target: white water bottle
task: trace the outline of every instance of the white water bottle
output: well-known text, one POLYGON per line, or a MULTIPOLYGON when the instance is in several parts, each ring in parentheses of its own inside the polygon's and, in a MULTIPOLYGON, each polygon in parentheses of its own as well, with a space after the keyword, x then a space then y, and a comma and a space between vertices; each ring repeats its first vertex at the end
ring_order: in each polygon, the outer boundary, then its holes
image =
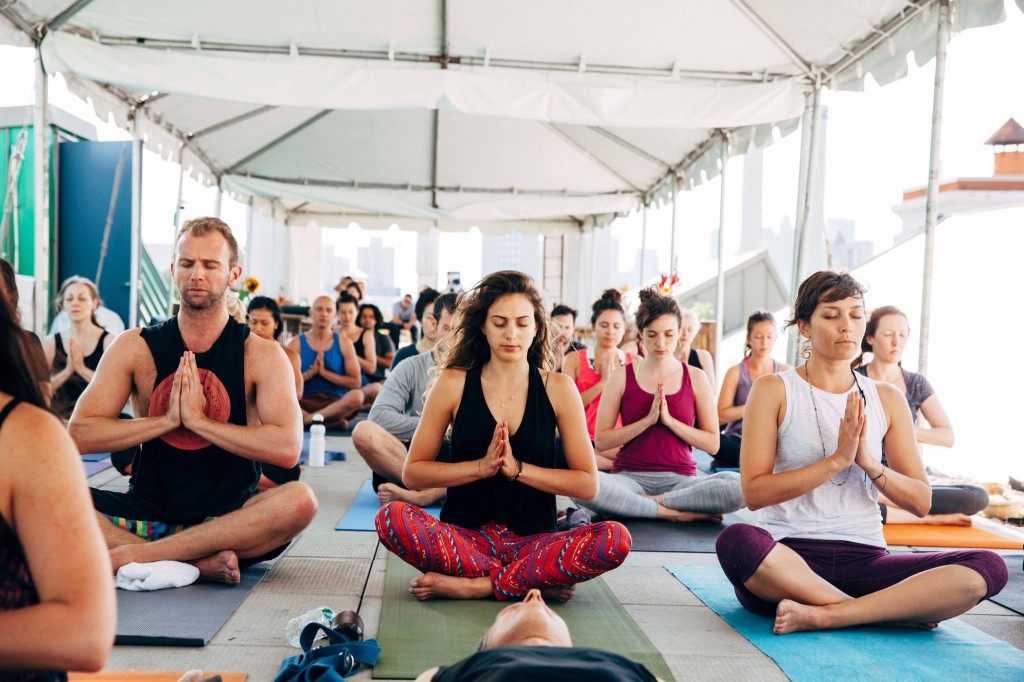
POLYGON ((323 467, 325 464, 325 444, 326 430, 322 415, 315 413, 310 430, 309 463, 311 467, 323 467))
MULTIPOLYGON (((311 610, 298 617, 294 618, 287 623, 285 630, 285 637, 290 645, 297 648, 301 648, 299 643, 301 632, 308 623, 315 622, 330 627, 335 614, 333 610, 326 606, 322 606, 311 610)), ((326 636, 320 631, 314 640, 323 638, 326 636)))

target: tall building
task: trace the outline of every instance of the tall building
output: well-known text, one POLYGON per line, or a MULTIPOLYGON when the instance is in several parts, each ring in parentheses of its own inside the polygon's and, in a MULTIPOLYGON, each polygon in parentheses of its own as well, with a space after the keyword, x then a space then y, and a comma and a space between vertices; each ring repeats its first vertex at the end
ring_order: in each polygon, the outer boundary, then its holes
POLYGON ((358 247, 357 252, 357 262, 360 270, 366 273, 365 290, 364 295, 369 296, 400 296, 400 288, 395 285, 395 271, 396 249, 386 246, 383 238, 373 237, 368 247, 358 247))
POLYGON ((502 235, 484 235, 482 239, 482 275, 501 270, 518 270, 530 276, 538 283, 542 282, 543 266, 543 246, 541 238, 537 235, 525 235, 515 232, 502 235))

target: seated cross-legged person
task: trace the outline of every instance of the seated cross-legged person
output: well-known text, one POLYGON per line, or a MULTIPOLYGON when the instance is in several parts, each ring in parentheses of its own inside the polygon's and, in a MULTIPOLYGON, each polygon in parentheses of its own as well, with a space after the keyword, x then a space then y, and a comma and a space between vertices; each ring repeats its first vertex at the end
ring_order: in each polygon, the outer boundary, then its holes
POLYGON ((108 557, 92 507, 77 450, 60 421, 48 410, 38 384, 28 365, 30 348, 19 325, 17 309, 6 281, 0 276, 0 398, 0 632, 0 679, 15 682, 67 680, 66 670, 101 670, 113 645, 116 610, 108 557), (60 636, 46 636, 60 626, 60 636))
MULTIPOLYGON (((873 379, 891 384, 901 391, 907 400, 915 427, 915 436, 918 443, 950 448, 954 443, 954 432, 950 421, 929 381, 924 375, 902 369, 901 360, 910 332, 906 315, 895 306, 884 306, 873 310, 867 324, 862 350, 873 354, 870 364, 856 368, 858 372, 873 379), (919 412, 928 423, 929 427, 917 426, 919 412)), ((929 513, 920 518, 890 503, 884 496, 880 495, 883 523, 910 523, 944 525, 972 525, 971 516, 985 509, 990 502, 986 489, 973 485, 959 484, 955 485, 932 485, 932 501, 929 513)))
POLYGON ((615 451, 612 472, 600 472, 600 492, 592 501, 576 500, 579 504, 603 516, 612 517, 658 518, 675 521, 721 520, 723 514, 735 511, 743 506, 739 477, 735 472, 723 472, 699 479, 692 451, 693 446, 714 454, 718 450, 719 436, 712 389, 703 371, 680 362, 673 357, 682 320, 679 307, 675 300, 651 288, 640 293, 640 304, 635 317, 644 357, 615 372, 605 386, 597 418, 596 447, 605 451, 615 451))
POLYGON ((92 489, 92 495, 115 572, 126 563, 177 560, 197 565, 201 578, 235 584, 240 580, 240 565, 275 555, 314 518, 317 502, 309 487, 297 481, 255 495, 262 462, 289 468, 297 462, 301 448, 301 417, 294 393, 293 371, 279 346, 249 333, 249 328, 227 316, 226 290, 240 278, 236 243, 227 224, 213 217, 186 221, 177 234, 171 271, 182 302, 179 315, 158 326, 122 332, 103 358, 91 383, 79 400, 68 429, 82 452, 117 450, 140 444, 128 493, 92 489), (130 397, 136 419, 118 419, 119 412, 130 397))
MULTIPOLYGON (((277 342, 283 330, 283 323, 278 304, 273 299, 263 296, 257 296, 250 299, 247 311, 248 324, 252 333, 267 340, 277 342)), ((301 471, 299 463, 289 468, 279 467, 265 462, 262 466, 262 474, 258 488, 261 492, 286 482, 299 479, 301 471)), ((296 399, 303 394, 303 383, 300 356, 293 350, 281 345, 291 365, 295 379, 296 399)))
POLYGON ((368 303, 364 303, 359 306, 358 317, 358 323, 364 329, 372 332, 375 344, 376 358, 376 371, 369 377, 371 381, 384 381, 387 371, 391 366, 395 353, 395 349, 388 335, 384 334, 383 316, 378 306, 368 303))
POLYGON ((421 323, 422 338, 397 350, 391 364, 391 369, 395 370, 402 361, 432 349, 436 341, 436 323, 431 314, 433 303, 441 294, 431 287, 425 287, 419 294, 415 304, 415 319, 421 323))
POLYGON ((288 347, 300 354, 303 380, 303 394, 299 401, 304 426, 311 425, 314 413, 321 415, 328 429, 347 430, 348 418, 357 413, 363 405, 360 369, 354 348, 347 336, 332 330, 336 314, 334 302, 329 296, 320 296, 313 301, 310 312, 313 322, 312 329, 299 335, 291 340, 288 347))
POLYGON ((341 294, 336 301, 338 316, 338 333, 349 340, 352 344, 360 373, 361 390, 364 400, 364 407, 368 410, 383 384, 383 379, 377 380, 371 377, 377 372, 376 344, 373 331, 365 329, 359 324, 358 313, 358 301, 352 296, 345 294, 341 294))
POLYGON ((641 664, 631 661, 620 655, 599 649, 573 647, 571 634, 565 621, 547 606, 540 592, 535 589, 529 591, 522 602, 504 608, 484 635, 476 653, 448 666, 426 670, 415 682, 433 682, 487 680, 491 682, 517 682, 521 680, 586 680, 590 682, 653 682, 657 679, 641 664))
MULTIPOLYGON (((592 441, 595 437, 595 429, 602 392, 614 371, 633 361, 631 354, 618 349, 627 327, 624 307, 621 303, 621 293, 616 289, 607 289, 592 306, 591 322, 597 340, 594 350, 583 348, 568 354, 564 363, 563 371, 574 380, 583 400, 588 431, 592 441)), ((597 466, 600 471, 611 471, 617 447, 608 451, 596 450, 597 466)), ((621 426, 621 418, 615 424, 621 426)))
POLYGON ((395 500, 381 508, 376 517, 377 534, 387 549, 426 574, 412 581, 411 593, 421 600, 434 597, 520 599, 534 588, 544 590, 549 597, 565 601, 573 595, 573 586, 619 566, 632 546, 628 531, 618 522, 605 522, 556 533, 556 494, 588 499, 597 493, 596 467, 579 395, 569 378, 556 372, 547 318, 539 293, 528 275, 504 270, 487 276, 472 290, 460 296, 452 337, 438 365, 440 374, 428 394, 421 421, 412 442, 402 477, 409 489, 448 488, 440 521, 416 506, 395 500), (556 469, 555 426, 561 434, 566 468, 556 469), (435 461, 451 425, 451 462, 435 461))
POLYGON ((771 356, 777 337, 777 326, 773 315, 766 311, 757 311, 748 316, 746 341, 743 362, 726 370, 718 400, 718 410, 719 422, 724 428, 721 435, 719 451, 714 455, 713 467, 739 468, 739 457, 744 409, 753 381, 762 376, 790 369, 787 365, 775 361, 771 356))
POLYGON ((682 321, 680 328, 679 343, 674 352, 676 358, 692 367, 699 368, 704 372, 713 391, 717 388, 713 355, 706 349, 693 349, 692 344, 701 330, 701 323, 695 312, 690 309, 681 309, 682 321))
MULTIPOLYGON (((443 352, 446 339, 450 334, 457 298, 456 294, 445 294, 434 300, 432 316, 437 319, 437 343, 433 350, 408 359, 392 372, 373 405, 367 420, 358 424, 353 432, 353 442, 356 449, 373 471, 373 484, 381 504, 399 500, 422 506, 428 506, 443 498, 446 492, 444 488, 430 488, 421 491, 407 490, 402 483, 402 473, 409 445, 419 424, 428 385, 433 378, 437 356, 443 352)), ((444 452, 438 457, 443 461, 450 461, 450 453, 444 452)), ((446 442, 441 449, 448 449, 451 445, 446 442)))
POLYGON ((733 524, 720 533, 715 550, 741 604, 750 611, 775 618, 775 634, 882 623, 934 629, 940 621, 958 616, 1001 590, 1008 580, 1007 567, 1001 556, 986 550, 888 554, 877 500, 882 491, 892 502, 922 517, 930 508, 930 488, 916 444, 909 408, 903 395, 894 386, 857 375, 850 369, 865 332, 864 288, 847 273, 821 271, 801 283, 790 322, 808 342, 803 367, 759 378, 750 394, 745 414, 740 466, 745 497, 751 510, 763 510, 758 525, 733 524), (883 445, 889 461, 882 464, 883 445))

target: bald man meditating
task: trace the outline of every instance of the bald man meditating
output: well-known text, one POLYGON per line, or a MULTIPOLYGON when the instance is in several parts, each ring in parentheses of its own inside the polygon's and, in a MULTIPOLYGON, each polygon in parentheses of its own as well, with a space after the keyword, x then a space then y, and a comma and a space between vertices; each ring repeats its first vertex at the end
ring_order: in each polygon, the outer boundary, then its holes
POLYGON ((361 385, 360 367, 353 343, 347 336, 334 331, 333 326, 336 315, 335 302, 330 296, 320 296, 314 300, 309 312, 313 322, 312 329, 291 340, 289 347, 300 355, 304 384, 303 395, 299 402, 302 410, 303 423, 308 426, 316 413, 321 415, 327 428, 344 430, 348 428, 348 418, 360 411, 364 401, 361 385))

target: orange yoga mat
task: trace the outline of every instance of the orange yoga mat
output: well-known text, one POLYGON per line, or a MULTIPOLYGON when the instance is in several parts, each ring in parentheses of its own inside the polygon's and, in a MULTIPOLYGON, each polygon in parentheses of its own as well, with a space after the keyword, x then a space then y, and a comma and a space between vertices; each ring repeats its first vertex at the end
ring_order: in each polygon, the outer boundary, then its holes
MULTIPOLYGON (((177 682, 187 671, 172 672, 174 671, 106 670, 96 673, 69 673, 69 682, 177 682)), ((224 682, 245 682, 248 678, 248 673, 220 673, 204 671, 203 677, 208 678, 219 675, 224 682)))
POLYGON ((1007 538, 975 527, 943 526, 920 524, 884 524, 883 529, 886 542, 890 545, 999 549, 1021 549, 1024 544, 1021 540, 1007 538))

